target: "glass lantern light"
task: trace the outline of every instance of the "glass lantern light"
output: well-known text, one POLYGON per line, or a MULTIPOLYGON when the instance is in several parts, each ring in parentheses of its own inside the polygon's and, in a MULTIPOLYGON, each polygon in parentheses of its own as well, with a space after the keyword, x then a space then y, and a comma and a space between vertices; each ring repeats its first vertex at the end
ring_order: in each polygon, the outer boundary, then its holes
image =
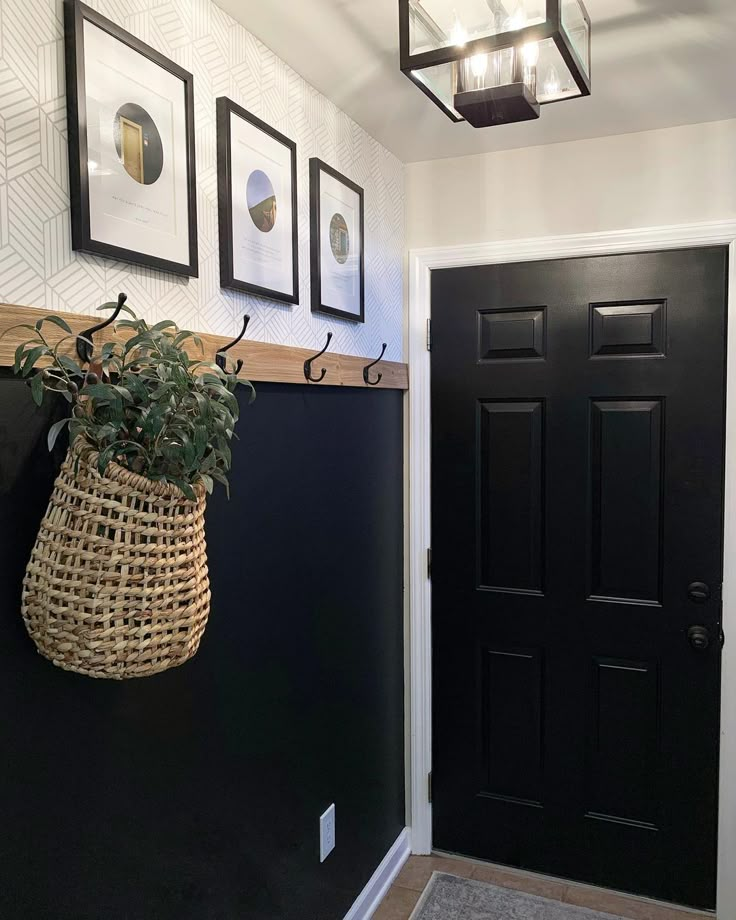
POLYGON ((399 0, 400 24, 401 70, 455 122, 466 120, 475 128, 539 118, 540 106, 590 94, 590 18, 581 0, 399 0))

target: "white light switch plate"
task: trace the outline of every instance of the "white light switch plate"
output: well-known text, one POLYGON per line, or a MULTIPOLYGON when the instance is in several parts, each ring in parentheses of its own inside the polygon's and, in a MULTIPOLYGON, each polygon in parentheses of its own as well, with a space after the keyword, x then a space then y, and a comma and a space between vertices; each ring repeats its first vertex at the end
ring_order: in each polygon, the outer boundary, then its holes
POLYGON ((324 862, 327 857, 335 847, 335 806, 333 803, 319 819, 320 841, 320 862, 324 862))

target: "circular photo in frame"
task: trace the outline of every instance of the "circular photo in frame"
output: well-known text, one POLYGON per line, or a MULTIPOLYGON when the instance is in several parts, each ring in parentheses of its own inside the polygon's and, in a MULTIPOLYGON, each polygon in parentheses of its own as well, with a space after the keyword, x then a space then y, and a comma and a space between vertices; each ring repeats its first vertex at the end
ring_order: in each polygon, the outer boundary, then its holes
POLYGON ((131 102, 123 104, 116 112, 113 122, 113 138, 118 158, 128 175, 139 184, 152 185, 158 180, 162 173, 164 162, 163 145, 159 131, 152 117, 143 107, 131 102))
POLYGON ((330 243, 330 248, 335 259, 340 265, 345 264, 350 254, 350 236, 346 221, 343 215, 338 212, 331 218, 329 231, 330 243))
POLYGON ((246 200, 249 213, 254 224, 259 231, 267 233, 274 229, 277 218, 277 203, 273 184, 267 174, 258 168, 252 172, 247 180, 246 193, 246 200))

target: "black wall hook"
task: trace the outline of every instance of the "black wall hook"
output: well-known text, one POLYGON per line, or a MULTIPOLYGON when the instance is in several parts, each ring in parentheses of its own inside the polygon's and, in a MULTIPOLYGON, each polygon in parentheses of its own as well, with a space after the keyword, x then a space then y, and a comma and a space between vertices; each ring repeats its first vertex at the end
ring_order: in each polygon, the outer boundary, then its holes
MULTIPOLYGON (((225 372, 226 364, 225 352, 241 341, 246 331, 251 315, 245 314, 243 318, 243 325, 240 334, 229 344, 218 351, 215 357, 215 361, 218 367, 225 372)), ((243 359, 238 359, 235 365, 234 375, 239 374, 243 366, 243 359)))
POLYGON ((313 362, 323 354, 325 353, 332 339, 332 332, 328 332, 327 336, 326 343, 322 350, 315 355, 304 362, 304 373, 305 377, 308 382, 319 382, 326 376, 326 368, 322 367, 319 377, 312 377, 311 368, 313 362))
POLYGON ((364 367, 363 370, 363 378, 366 385, 373 386, 377 385, 382 380, 382 373, 379 372, 377 378, 374 380, 370 380, 369 373, 371 368, 381 361, 388 345, 384 342, 382 345, 382 349, 378 358, 364 367))
POLYGON ((113 313, 105 320, 82 333, 81 337, 77 337, 76 346, 77 355, 82 363, 90 363, 93 353, 92 336, 97 332, 112 324, 117 318, 121 310, 127 299, 126 293, 119 293, 117 301, 117 306, 113 313), (85 338, 90 341, 84 341, 85 338))

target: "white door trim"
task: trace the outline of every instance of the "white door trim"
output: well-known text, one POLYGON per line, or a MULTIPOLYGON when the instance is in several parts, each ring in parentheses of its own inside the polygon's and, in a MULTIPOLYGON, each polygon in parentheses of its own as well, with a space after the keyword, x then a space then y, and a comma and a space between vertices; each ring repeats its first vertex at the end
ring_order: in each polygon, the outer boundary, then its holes
POLYGON ((432 813, 427 794, 427 780, 431 767, 431 583, 427 574, 427 550, 431 545, 430 458, 431 453, 430 378, 430 357, 426 344, 427 322, 430 316, 430 271, 450 267, 718 245, 730 245, 728 308, 726 458, 724 569, 724 629, 727 639, 723 655, 722 712, 720 767, 718 916, 736 918, 736 476, 730 470, 736 459, 736 220, 716 222, 412 250, 409 255, 409 533, 410 613, 410 729, 411 744, 410 773, 412 843, 414 854, 430 853, 432 845, 432 813))

